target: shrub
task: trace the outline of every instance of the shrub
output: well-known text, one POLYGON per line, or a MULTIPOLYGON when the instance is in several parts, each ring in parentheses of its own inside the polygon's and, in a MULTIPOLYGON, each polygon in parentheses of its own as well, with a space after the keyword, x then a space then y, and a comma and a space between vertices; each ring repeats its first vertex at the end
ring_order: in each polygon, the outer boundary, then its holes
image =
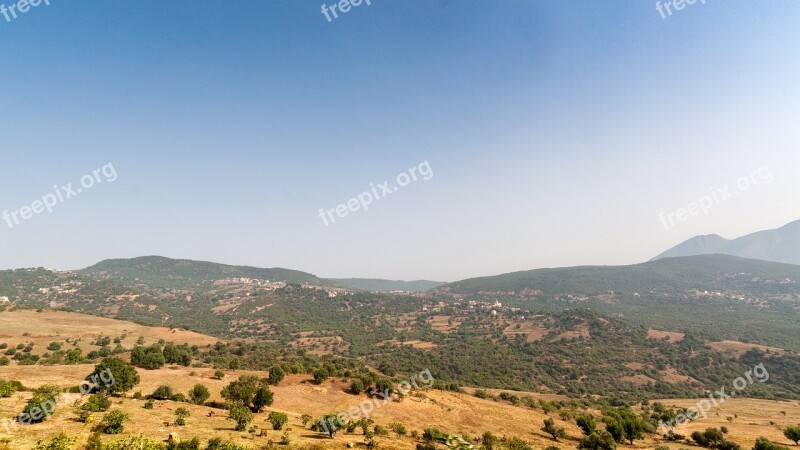
POLYGON ((277 365, 273 365, 269 370, 268 382, 272 385, 277 385, 285 378, 285 373, 281 367, 277 365))
POLYGON ((583 450, 616 450, 616 443, 613 437, 607 432, 601 432, 599 433, 595 432, 583 438, 578 445, 578 449, 583 450))
POLYGON ((553 418, 548 418, 544 420, 544 425, 540 430, 550 435, 553 439, 557 441, 561 438, 566 437, 566 432, 564 428, 556 427, 553 418))
POLYGON ((171 386, 167 385, 161 385, 151 394, 149 398, 153 399, 162 400, 168 400, 172 399, 173 395, 174 395, 171 386))
POLYGON ((71 450, 74 444, 75 439, 69 436, 66 433, 62 432, 60 434, 54 437, 50 440, 46 442, 40 441, 35 448, 37 450, 71 450))
POLYGON ((154 407, 154 402, 152 399, 148 399, 144 405, 144 409, 148 409, 152 410, 154 407))
POLYGON ((273 430, 281 430, 288 421, 288 415, 274 411, 268 415, 268 421, 272 424, 273 430))
POLYGON ((364 382, 359 378, 355 378, 351 380, 350 388, 350 392, 353 394, 358 395, 362 393, 363 393, 365 387, 364 386, 364 382))
POLYGON ((196 384, 189 392, 189 396, 192 403, 200 405, 204 404, 206 400, 210 397, 210 393, 208 389, 204 385, 200 384, 196 384))
POLYGON ((106 415, 103 419, 101 423, 101 428, 105 434, 117 434, 121 433, 124 429, 124 422, 128 420, 128 415, 119 410, 113 410, 106 415))

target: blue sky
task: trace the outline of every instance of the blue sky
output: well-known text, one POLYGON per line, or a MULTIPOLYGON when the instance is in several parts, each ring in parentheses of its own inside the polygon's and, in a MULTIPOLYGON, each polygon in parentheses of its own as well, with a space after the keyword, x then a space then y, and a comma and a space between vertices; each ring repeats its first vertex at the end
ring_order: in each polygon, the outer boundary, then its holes
POLYGON ((28 267, 81 268, 106 258, 157 255, 310 271, 321 276, 451 280, 540 267, 639 263, 694 235, 716 233, 730 238, 800 219, 800 4, 794 1, 694 3, 662 20, 652 1, 583 1, 371 0, 328 23, 317 0, 162 2, 148 0, 116 2, 51 0, 8 22, 0 15, 0 211, 13 212, 111 162, 118 176, 11 227, 0 220, 0 268, 28 267), (434 174, 326 227, 317 215, 426 160, 434 174), (754 183, 736 196, 666 230, 658 218, 766 166, 773 181, 754 183))

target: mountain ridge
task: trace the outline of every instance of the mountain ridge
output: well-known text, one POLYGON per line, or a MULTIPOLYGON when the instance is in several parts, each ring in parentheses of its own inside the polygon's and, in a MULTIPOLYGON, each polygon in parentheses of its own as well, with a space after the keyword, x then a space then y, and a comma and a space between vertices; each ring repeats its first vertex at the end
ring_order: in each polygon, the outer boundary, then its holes
POLYGON ((800 264, 800 219, 775 229, 757 231, 734 239, 727 239, 715 234, 695 236, 671 248, 651 259, 653 261, 668 257, 693 256, 707 254, 723 254, 767 261, 792 264, 800 264))

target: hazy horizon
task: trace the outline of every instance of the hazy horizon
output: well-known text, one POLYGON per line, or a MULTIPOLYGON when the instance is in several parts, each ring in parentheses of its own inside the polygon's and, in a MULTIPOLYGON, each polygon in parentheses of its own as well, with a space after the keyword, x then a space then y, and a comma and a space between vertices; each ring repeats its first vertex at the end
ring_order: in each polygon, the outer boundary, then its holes
POLYGON ((767 8, 754 4, 696 3, 662 19, 653 2, 500 3, 439 1, 404 3, 372 0, 329 22, 316 2, 301 0, 183 5, 150 1, 125 4, 50 1, 8 22, 0 15, 0 36, 5 56, 1 67, 0 126, 4 172, 0 182, 0 268, 45 267, 76 270, 106 259, 155 255, 239 265, 291 268, 330 278, 372 278, 449 281, 545 267, 639 264, 696 235, 717 234, 730 239, 800 220, 792 205, 800 204, 800 3, 779 0, 767 8), (57 199, 52 209, 23 218, 22 208, 40 209, 34 202, 64 195, 68 182, 77 187, 71 199, 57 199), (368 192, 374 199, 367 207, 335 217, 337 206, 368 192), (377 194, 385 179, 396 185, 398 174, 407 174, 408 184, 382 199, 377 194), (736 195, 718 194, 728 184, 736 195))

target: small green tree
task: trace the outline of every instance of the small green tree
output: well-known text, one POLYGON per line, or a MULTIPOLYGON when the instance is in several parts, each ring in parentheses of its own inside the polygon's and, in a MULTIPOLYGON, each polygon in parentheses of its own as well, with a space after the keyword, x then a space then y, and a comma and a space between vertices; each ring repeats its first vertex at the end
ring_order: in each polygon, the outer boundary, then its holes
POLYGON ((207 387, 201 384, 197 384, 189 391, 189 395, 192 403, 200 405, 204 404, 206 400, 210 397, 210 393, 207 387))
POLYGON ((170 400, 174 397, 173 391, 171 386, 167 385, 160 385, 148 398, 159 400, 170 400))
POLYGON ((262 386, 257 389, 254 395, 253 400, 253 407, 256 412, 260 412, 264 407, 272 405, 274 399, 274 395, 268 387, 262 386))
POLYGON ((190 416, 190 412, 185 408, 181 407, 175 410, 176 417, 175 424, 177 426, 185 426, 185 419, 190 416))
POLYGON ((240 401, 235 401, 228 404, 229 415, 229 419, 236 421, 235 431, 245 431, 254 418, 252 411, 240 401))
POLYGON ((351 380, 350 386, 350 390, 352 394, 358 395, 362 393, 363 393, 364 389, 365 389, 364 382, 359 378, 355 378, 351 380))
POLYGON ((62 431, 62 432, 48 441, 39 441, 36 446, 34 450, 71 450, 75 443, 76 439, 68 435, 62 431))
POLYGON ((128 420, 128 415, 119 410, 113 410, 106 415, 103 419, 101 423, 101 428, 105 434, 117 434, 121 433, 124 429, 124 422, 128 420))
POLYGON ((614 438, 607 432, 595 432, 583 438, 578 445, 578 449, 583 450, 616 450, 616 443, 614 438))
POLYGON ((566 437, 566 432, 564 428, 557 427, 553 419, 552 418, 548 418, 544 420, 544 426, 540 430, 550 435, 553 439, 557 441, 561 438, 566 437))
POLYGON ((784 429, 784 436, 795 443, 797 446, 800 441, 800 425, 796 426, 791 426, 784 429))
POLYGON ((589 414, 582 414, 576 417, 576 422, 577 426, 581 429, 584 435, 588 436, 596 431, 596 424, 595 420, 593 416, 589 414))
POLYGON ((286 423, 288 422, 288 418, 287 414, 273 411, 268 415, 268 421, 272 424, 273 430, 281 430, 286 423))
POLYGON ((311 415, 307 414, 303 414, 300 418, 301 421, 304 427, 312 420, 313 420, 313 417, 311 415))
POLYGON ((22 417, 26 418, 20 421, 28 423, 39 423, 48 420, 55 410, 58 403, 57 400, 60 394, 59 387, 52 385, 44 385, 34 390, 32 397, 26 404, 22 412, 22 417))
POLYGON ((223 371, 219 369, 214 372, 214 378, 220 380, 221 380, 224 378, 225 374, 223 371))
POLYGON ((94 371, 86 377, 86 381, 97 384, 97 389, 110 394, 121 394, 130 390, 140 382, 139 374, 133 366, 118 358, 112 357, 104 360, 100 363, 96 365, 94 371), (111 382, 105 382, 105 381, 111 373, 111 382))
POLYGON ((757 439, 753 448, 753 450, 789 450, 789 448, 772 443, 767 438, 762 436, 757 439))
POLYGON ((285 378, 285 373, 283 369, 278 365, 273 365, 269 370, 268 381, 270 385, 277 385, 285 378))

